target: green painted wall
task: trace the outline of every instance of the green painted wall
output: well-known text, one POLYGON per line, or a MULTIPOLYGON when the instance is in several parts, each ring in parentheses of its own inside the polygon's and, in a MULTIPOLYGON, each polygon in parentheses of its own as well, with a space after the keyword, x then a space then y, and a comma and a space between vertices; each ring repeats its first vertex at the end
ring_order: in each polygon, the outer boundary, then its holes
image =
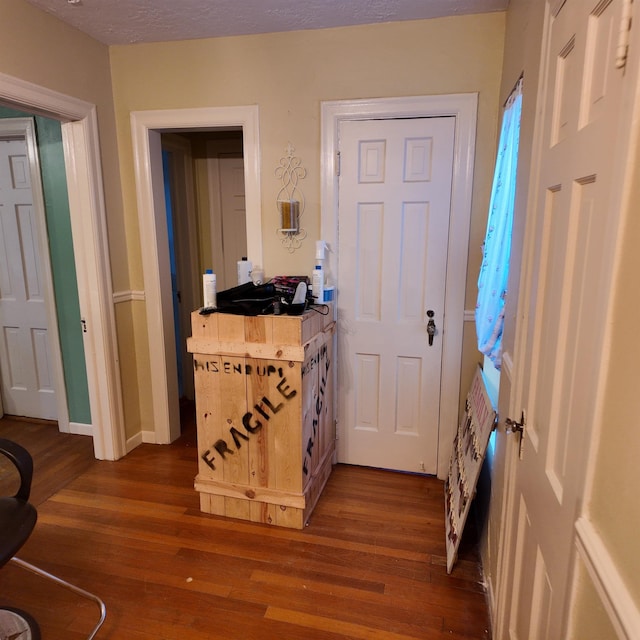
MULTIPOLYGON (((54 285, 58 325, 70 422, 90 424, 91 418, 83 341, 81 331, 80 314, 74 258, 62 142, 61 126, 58 121, 36 115, 35 119, 45 204, 52 273, 54 285)), ((0 106, 0 118, 32 117, 26 113, 0 106)))

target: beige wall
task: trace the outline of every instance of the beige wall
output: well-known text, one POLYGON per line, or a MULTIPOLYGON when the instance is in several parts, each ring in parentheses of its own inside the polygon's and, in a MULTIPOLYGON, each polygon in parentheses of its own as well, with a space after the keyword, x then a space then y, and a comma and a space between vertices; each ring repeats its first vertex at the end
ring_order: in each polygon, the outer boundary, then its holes
MULTIPOLYGON (((260 114, 264 247, 266 275, 311 268, 314 258, 314 243, 320 228, 320 101, 329 100, 480 91, 480 111, 475 198, 479 212, 488 202, 490 166, 495 152, 496 104, 502 54, 503 13, 485 15, 348 28, 115 47, 111 49, 113 84, 122 163, 126 163, 124 184, 127 218, 136 218, 129 113, 137 110, 258 104, 260 114), (300 184, 308 201, 304 221, 311 239, 296 254, 289 254, 272 238, 278 223, 275 199, 279 184, 273 173, 290 140, 309 173, 300 184)), ((142 271, 138 255, 133 268, 135 281, 142 285, 142 271)), ((482 214, 474 216, 475 230, 483 228, 482 214)))
MULTIPOLYGON (((640 288, 637 283, 640 270, 640 253, 637 248, 640 237, 640 218, 637 213, 637 204, 640 200, 640 181, 637 170, 640 152, 636 156, 633 188, 630 195, 628 215, 622 233, 621 259, 615 292, 612 339, 603 412, 602 432, 598 449, 596 467, 588 516, 601 537, 616 566, 632 595, 636 606, 640 612, 640 503, 638 495, 640 484, 640 465, 637 458, 640 448, 640 429, 637 424, 640 413, 640 338, 638 328, 638 317, 640 313, 640 288)), ((639 133, 636 122, 635 141, 639 133)))
MULTIPOLYGON (((45 13, 34 8, 23 0, 3 0, 0 4, 0 72, 70 96, 84 100, 97 106, 110 242, 116 253, 122 250, 126 243, 123 228, 116 141, 114 131, 115 127, 109 56, 107 47, 45 13)), ((127 288, 129 279, 126 262, 121 260, 113 263, 115 288, 127 288)))
POLYGON ((108 48, 22 0, 3 0, 0 5, 0 64, 2 72, 57 91, 101 105, 107 110, 105 114, 112 112, 108 48))
MULTIPOLYGON (((267 276, 310 272, 314 259, 315 242, 320 232, 320 102, 330 100, 474 92, 479 92, 478 134, 471 231, 467 309, 475 306, 475 289, 495 152, 504 23, 502 13, 368 26, 190 41, 112 47, 110 52, 125 210, 125 226, 130 249, 129 258, 133 289, 144 288, 140 253, 129 114, 135 110, 192 108, 208 106, 259 105, 260 131, 264 268, 267 276), (290 255, 274 235, 279 222, 275 201, 279 186, 274 172, 290 141, 308 174, 300 183, 307 202, 302 224, 309 234, 301 249, 290 255)), ((467 386, 478 358, 473 347, 464 356, 463 388, 467 386)), ((142 360, 146 333, 136 336, 137 350, 142 360)), ((149 399, 141 399, 147 408, 149 399)), ((140 370, 143 379, 148 373, 140 370)))
POLYGON ((571 621, 567 637, 579 640, 614 640, 618 637, 609 617, 584 565, 580 561, 577 567, 575 581, 576 587, 575 598, 570 615, 571 621))

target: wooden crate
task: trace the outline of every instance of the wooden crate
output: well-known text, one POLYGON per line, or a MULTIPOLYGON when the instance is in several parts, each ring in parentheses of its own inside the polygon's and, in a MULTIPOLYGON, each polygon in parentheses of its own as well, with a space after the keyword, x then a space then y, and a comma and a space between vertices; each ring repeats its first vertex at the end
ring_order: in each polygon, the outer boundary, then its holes
POLYGON ((197 312, 192 313, 192 336, 188 341, 188 349, 194 356, 199 471, 195 481, 195 489, 199 491, 202 512, 295 528, 304 527, 331 472, 335 448, 335 426, 333 414, 333 313, 326 316, 310 310, 301 316, 243 316, 215 313, 204 317, 197 312))

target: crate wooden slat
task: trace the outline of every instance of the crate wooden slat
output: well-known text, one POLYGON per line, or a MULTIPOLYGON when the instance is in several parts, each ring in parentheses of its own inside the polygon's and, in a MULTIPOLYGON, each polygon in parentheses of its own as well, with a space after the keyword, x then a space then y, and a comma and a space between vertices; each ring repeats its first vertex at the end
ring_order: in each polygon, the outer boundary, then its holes
POLYGON ((200 494, 201 511, 213 514, 294 528, 304 527, 331 472, 335 449, 335 426, 333 412, 333 335, 335 328, 331 311, 326 316, 310 310, 301 316, 260 316, 250 317, 216 313, 208 315, 192 314, 192 336, 188 341, 188 348, 194 357, 199 468, 194 487, 200 494))

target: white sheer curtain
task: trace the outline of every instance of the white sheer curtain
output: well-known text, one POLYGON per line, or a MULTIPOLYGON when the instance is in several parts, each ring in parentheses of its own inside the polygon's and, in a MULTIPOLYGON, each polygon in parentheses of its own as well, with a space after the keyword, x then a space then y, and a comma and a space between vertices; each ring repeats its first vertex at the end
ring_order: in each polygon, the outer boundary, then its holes
POLYGON ((478 293, 475 315, 478 349, 490 359, 496 368, 500 370, 502 351, 502 335, 504 320, 504 307, 507 290, 516 181, 522 97, 522 80, 521 78, 507 102, 504 111, 490 203, 486 234, 482 249, 483 258, 478 281, 478 293))

